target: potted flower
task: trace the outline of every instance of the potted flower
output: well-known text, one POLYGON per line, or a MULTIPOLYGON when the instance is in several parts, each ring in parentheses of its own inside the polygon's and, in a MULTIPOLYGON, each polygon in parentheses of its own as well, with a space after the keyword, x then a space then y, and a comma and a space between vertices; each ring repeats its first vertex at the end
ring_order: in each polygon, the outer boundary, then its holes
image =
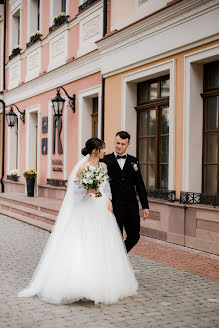
POLYGON ((34 32, 30 35, 30 41, 32 41, 36 38, 41 35, 39 30, 38 30, 34 32))
POLYGON ((14 181, 18 181, 18 173, 17 169, 14 169, 10 171, 9 175, 7 175, 7 179, 10 180, 14 181))
POLYGON ((9 59, 11 59, 20 53, 21 47, 20 49, 20 45, 16 45, 12 50, 11 55, 10 54, 9 59))
POLYGON ((61 13, 57 15, 53 18, 54 24, 60 23, 58 22, 61 21, 65 16, 66 18, 66 13, 65 12, 61 12, 61 13))
POLYGON ((28 197, 33 197, 34 195, 35 177, 36 179, 37 174, 36 170, 31 168, 32 169, 25 170, 23 173, 23 174, 26 179, 27 196, 28 197))

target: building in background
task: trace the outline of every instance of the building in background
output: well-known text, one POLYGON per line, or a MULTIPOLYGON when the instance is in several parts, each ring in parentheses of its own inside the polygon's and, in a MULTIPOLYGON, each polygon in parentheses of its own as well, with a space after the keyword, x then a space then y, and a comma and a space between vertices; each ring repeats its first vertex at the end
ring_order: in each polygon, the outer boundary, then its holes
POLYGON ((142 173, 150 198, 151 218, 142 223, 141 234, 219 254, 218 208, 214 207, 219 201, 219 28, 218 24, 219 4, 217 0, 108 0, 66 1, 56 0, 8 0, 7 5, 6 56, 6 89, 3 96, 9 114, 11 105, 16 117, 14 127, 6 127, 4 184, 6 193, 25 193, 25 180, 22 174, 24 170, 32 167, 38 171, 36 191, 39 196, 63 199, 70 171, 81 155, 80 151, 87 139, 92 136, 104 137, 108 152, 112 152, 115 133, 120 130, 127 130, 131 135, 130 153, 138 157, 142 173), (71 97, 75 96, 75 112, 64 90, 60 88, 60 96, 65 99, 62 116, 56 116, 51 102, 58 94, 57 87, 63 87, 71 97), (18 181, 11 181, 10 171, 18 169, 18 181))
POLYGON ((102 73, 105 79, 105 142, 113 150, 113 135, 119 130, 127 130, 132 135, 130 153, 138 156, 142 173, 150 198, 151 219, 142 222, 141 232, 149 236, 208 251, 219 253, 219 235, 218 210, 212 205, 219 204, 219 23, 219 4, 217 0, 204 1, 196 0, 165 1, 141 0, 111 0, 110 35, 97 42, 102 62, 102 73), (171 202, 165 201, 169 198, 179 200, 171 202))
POLYGON ((86 140, 92 136, 101 136, 101 92, 102 88, 101 63, 97 46, 95 42, 103 36, 103 1, 69 1, 53 0, 49 1, 35 0, 16 0, 7 2, 6 58, 6 91, 3 98, 9 113, 10 105, 17 116, 13 127, 6 126, 5 192, 20 192, 25 193, 25 180, 22 173, 26 168, 35 168, 38 173, 37 178, 36 193, 40 196, 63 198, 68 177, 72 168, 77 161, 86 140), (63 87, 66 91, 60 88, 60 95, 65 101, 61 117, 55 116, 51 100, 57 96, 57 87, 63 87), (16 169, 18 173, 18 182, 11 181, 10 172, 16 169), (74 99, 69 107, 68 95, 74 99), (25 113, 24 117, 21 113, 25 113))

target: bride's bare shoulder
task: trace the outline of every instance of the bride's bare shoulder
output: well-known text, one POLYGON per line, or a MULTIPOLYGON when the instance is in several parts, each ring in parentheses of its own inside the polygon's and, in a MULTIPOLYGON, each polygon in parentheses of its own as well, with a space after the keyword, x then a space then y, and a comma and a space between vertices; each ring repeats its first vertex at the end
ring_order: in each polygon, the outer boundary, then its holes
POLYGON ((107 166, 104 162, 100 162, 100 166, 103 167, 107 172, 107 166))

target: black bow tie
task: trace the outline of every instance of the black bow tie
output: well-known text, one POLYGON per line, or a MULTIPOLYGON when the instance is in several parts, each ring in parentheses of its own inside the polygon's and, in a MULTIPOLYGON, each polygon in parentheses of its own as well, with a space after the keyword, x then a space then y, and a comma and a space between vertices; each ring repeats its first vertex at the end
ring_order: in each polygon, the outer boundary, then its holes
POLYGON ((119 159, 126 159, 126 155, 121 156, 119 155, 118 154, 116 158, 119 159))

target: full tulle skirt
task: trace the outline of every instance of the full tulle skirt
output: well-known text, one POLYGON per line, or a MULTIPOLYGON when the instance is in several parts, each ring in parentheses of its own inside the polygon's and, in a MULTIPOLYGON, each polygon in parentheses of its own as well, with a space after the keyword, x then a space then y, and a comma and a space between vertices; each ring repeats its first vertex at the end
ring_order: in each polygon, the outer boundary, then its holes
POLYGON ((45 302, 57 304, 65 304, 72 303, 80 299, 92 300, 96 303, 102 303, 111 304, 122 298, 135 295, 137 292, 138 284, 135 278, 132 267, 129 261, 122 237, 114 215, 108 210, 107 206, 108 200, 105 194, 98 198, 93 195, 84 199, 76 204, 71 204, 71 200, 67 196, 64 201, 56 223, 50 236, 37 268, 29 285, 17 295, 20 297, 31 297, 37 295, 45 302))

